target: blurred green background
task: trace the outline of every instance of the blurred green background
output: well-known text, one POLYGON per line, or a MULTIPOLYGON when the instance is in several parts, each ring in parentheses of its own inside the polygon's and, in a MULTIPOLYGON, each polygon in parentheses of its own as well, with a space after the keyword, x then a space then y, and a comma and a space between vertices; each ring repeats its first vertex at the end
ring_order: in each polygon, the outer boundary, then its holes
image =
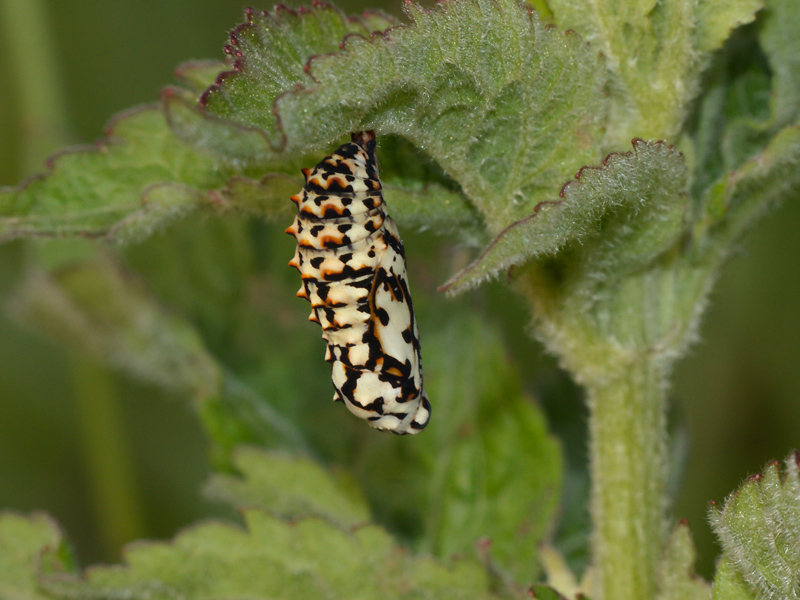
MULTIPOLYGON (((167 537, 186 524, 216 513, 217 507, 203 499, 199 490, 209 471, 208 449, 191 407, 180 399, 112 372, 75 349, 52 344, 4 315, 0 315, 0 508, 48 511, 63 525, 83 564, 118 559, 121 544, 139 537, 167 537)), ((745 476, 800 445, 800 276, 800 206, 795 202, 769 214, 747 238, 717 284, 702 325, 700 339, 677 369, 673 391, 678 455, 683 465, 672 510, 675 518, 688 518, 699 548, 701 572, 710 573, 716 551, 704 516, 709 500, 722 500, 745 476)), ((221 58, 228 31, 242 20, 244 5, 237 0, 181 0, 129 2, 122 0, 0 0, 0 185, 12 185, 40 170, 45 157, 67 144, 87 144, 102 136, 104 124, 112 114, 138 104, 153 102, 179 63, 192 59, 221 58)), ((211 349, 227 364, 236 362, 238 307, 255 302, 263 317, 250 332, 247 344, 279 345, 296 330, 314 354, 316 388, 326 401, 330 395, 318 329, 304 324, 308 306, 292 297, 271 302, 270 277, 292 286, 297 273, 283 266, 292 254, 292 243, 279 227, 268 227, 231 217, 227 223, 191 222, 125 251, 131 268, 159 261, 159 254, 185 244, 201 246, 204 236, 229 236, 233 246, 228 257, 213 256, 179 274, 192 282, 201 299, 178 297, 170 281, 150 281, 163 301, 198 325, 211 349), (234 247, 244 232, 258 250, 234 247)), ((527 390, 544 406, 552 425, 563 441, 570 466, 567 494, 569 519, 580 518, 586 489, 582 474, 585 418, 579 391, 526 334, 526 313, 500 282, 453 302, 434 291, 454 267, 470 255, 427 233, 404 233, 424 344, 425 323, 446 319, 452 305, 484 315, 488 326, 501 328, 511 359, 522 369, 527 390), (444 257, 433 266, 428 258, 434 255, 444 257)), ((33 250, 51 263, 88 252, 82 243, 47 242, 33 250)), ((29 246, 13 243, 0 248, 0 286, 8 281, 19 258, 32 252, 29 246)), ((377 7, 399 16, 400 0, 381 6, 353 0, 338 4, 349 13, 377 7)))

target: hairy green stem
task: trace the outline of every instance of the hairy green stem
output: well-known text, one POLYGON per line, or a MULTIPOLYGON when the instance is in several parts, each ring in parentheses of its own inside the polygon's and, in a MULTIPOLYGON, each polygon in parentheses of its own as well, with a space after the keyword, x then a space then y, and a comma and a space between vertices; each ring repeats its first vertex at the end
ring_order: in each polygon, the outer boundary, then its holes
POLYGON ((650 356, 644 355, 601 382, 587 383, 590 414, 590 452, 592 483, 591 511, 594 529, 592 544, 597 578, 593 598, 611 600, 626 598, 643 600, 655 598, 657 569, 664 544, 665 442, 665 379, 663 371, 650 356))
POLYGON ((550 271, 531 266, 517 279, 518 289, 527 298, 536 320, 537 333, 549 350, 561 358, 561 363, 586 390, 589 410, 589 441, 593 564, 587 592, 593 600, 653 600, 658 594, 658 571, 666 540, 665 523, 667 463, 666 434, 666 394, 669 371, 686 332, 675 324, 682 322, 681 304, 670 293, 674 283, 670 272, 654 271, 649 275, 628 279, 607 297, 595 296, 596 303, 587 311, 584 297, 575 292, 571 282, 553 278, 550 271))

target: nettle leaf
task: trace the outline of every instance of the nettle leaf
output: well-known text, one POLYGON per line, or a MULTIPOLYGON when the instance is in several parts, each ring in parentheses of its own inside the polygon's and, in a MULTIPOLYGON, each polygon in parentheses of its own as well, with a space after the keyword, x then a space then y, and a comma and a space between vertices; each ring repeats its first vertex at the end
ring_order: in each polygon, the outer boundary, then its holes
POLYGON ((524 585, 535 580, 539 572, 538 545, 550 530, 561 492, 562 458, 558 443, 548 432, 543 414, 521 390, 518 373, 508 359, 495 329, 478 319, 450 313, 447 326, 442 331, 427 332, 424 341, 428 394, 435 400, 436 425, 411 446, 393 437, 372 436, 360 452, 357 475, 382 522, 394 523, 438 556, 464 555, 475 556, 478 544, 496 571, 524 585))
POLYGON ((533 257, 538 258, 555 254, 568 245, 581 245, 583 270, 598 275, 601 270, 608 276, 595 278, 608 280, 609 271, 613 269, 618 277, 623 275, 619 268, 624 261, 628 267, 645 264, 665 249, 682 229, 686 203, 684 191, 687 173, 682 154, 667 144, 633 140, 633 151, 606 156, 602 167, 585 167, 562 189, 559 200, 542 202, 529 217, 515 222, 498 236, 475 262, 446 283, 443 290, 455 293, 476 285, 487 278, 533 257))
POLYGON ((308 82, 309 60, 312 56, 339 52, 342 39, 349 34, 368 36, 374 31, 384 30, 398 24, 390 16, 377 13, 368 13, 362 18, 348 18, 334 6, 319 2, 309 9, 303 8, 296 11, 279 4, 271 12, 247 9, 245 22, 231 32, 230 42, 224 49, 235 61, 233 70, 222 73, 213 86, 206 91, 200 101, 210 113, 223 118, 258 127, 267 134, 272 144, 277 147, 285 142, 279 137, 271 137, 280 130, 280 118, 271 108, 277 95, 308 82))
POLYGON ((307 63, 311 56, 337 52, 344 37, 349 34, 369 35, 373 31, 386 29, 397 24, 391 17, 376 12, 366 13, 360 18, 348 18, 334 6, 319 2, 310 9, 302 8, 296 11, 279 4, 272 13, 247 9, 245 22, 231 32, 230 42, 224 49, 233 61, 233 69, 222 73, 200 98, 200 102, 214 118, 202 119, 195 109, 195 98, 171 89, 162 96, 167 115, 174 129, 196 146, 211 152, 228 161, 245 159, 251 163, 284 158, 286 154, 280 154, 286 142, 280 131, 280 119, 272 107, 277 96, 308 82, 307 63))
MULTIPOLYGON (((216 160, 183 143, 169 128, 163 114, 154 108, 141 108, 119 116, 108 126, 108 139, 93 148, 64 152, 51 159, 48 172, 16 188, 0 190, 0 241, 24 237, 103 237, 123 242, 140 239, 198 208, 256 210, 261 214, 271 214, 276 206, 287 204, 286 197, 300 187, 302 179, 279 174, 270 176, 265 185, 258 185, 259 197, 255 202, 250 195, 239 205, 236 187, 226 187, 229 178, 249 174, 241 169, 220 166, 216 160)), ((249 172, 260 177, 261 173, 249 172)))
POLYGON ((344 531, 321 519, 306 519, 288 524, 257 509, 243 512, 247 530, 226 524, 208 523, 184 531, 170 543, 140 543, 126 548, 124 566, 91 568, 82 579, 48 579, 48 591, 58 595, 86 598, 146 597, 155 600, 182 598, 205 599, 299 600, 310 599, 388 599, 448 598, 469 600, 494 597, 489 593, 487 576, 480 566, 472 562, 458 561, 448 568, 429 558, 412 556, 395 544, 385 531, 376 526, 365 526, 352 531, 344 531))
POLYGON ((750 477, 739 489, 726 499, 723 507, 712 506, 710 513, 711 523, 723 547, 723 556, 752 588, 758 591, 757 596, 770 600, 800 598, 800 456, 796 453, 786 460, 785 469, 782 473, 778 461, 767 466, 762 474, 750 477))
POLYGON ((770 131, 770 84, 769 65, 761 50, 753 28, 743 28, 734 34, 720 53, 715 56, 708 73, 706 93, 699 99, 696 118, 692 124, 695 169, 693 173, 692 190, 693 201, 699 207, 704 194, 709 186, 717 179, 740 167, 743 162, 762 151, 775 131, 770 131))
POLYGON ((701 250, 716 255, 720 254, 718 248, 727 246, 736 240, 769 208, 787 199, 795 197, 800 190, 800 171, 796 168, 800 157, 800 124, 782 129, 761 153, 742 164, 740 168, 719 178, 707 191, 701 201, 704 213, 695 226, 695 237, 701 241, 701 250))
POLYGON ((759 16, 756 26, 737 31, 713 61, 708 80, 707 92, 698 102, 697 120, 693 127, 696 169, 693 184, 693 195, 702 213, 702 201, 710 186, 741 167, 744 162, 762 153, 780 129, 796 121, 800 112, 800 91, 796 74, 800 68, 800 41, 792 34, 800 24, 800 9, 794 1, 770 0, 759 16))
POLYGON ((51 596, 43 591, 40 583, 43 574, 63 573, 72 571, 73 560, 58 528, 49 518, 41 514, 35 514, 29 517, 3 511, 0 515, 0 597, 5 599, 24 600, 51 600, 51 596))
POLYGON ((659 566, 657 600, 709 600, 711 593, 710 584, 693 573, 696 554, 688 525, 685 521, 677 524, 671 535, 664 553, 664 557, 659 566))
POLYGON ((234 35, 238 67, 204 95, 205 121, 177 96, 168 105, 170 117, 181 134, 227 158, 253 162, 320 149, 352 130, 375 129, 380 134, 398 133, 426 151, 459 186, 496 234, 513 219, 526 215, 543 199, 556 196, 566 174, 597 158, 596 142, 604 122, 603 72, 596 52, 574 34, 543 26, 536 15, 515 0, 461 0, 425 11, 410 2, 405 5, 413 24, 392 28, 378 36, 349 35, 337 53, 306 32, 303 24, 341 33, 349 26, 342 16, 323 6, 301 13, 286 12, 255 18, 234 35), (290 62, 287 47, 298 49, 290 62), (317 53, 306 65, 307 56, 317 53))
POLYGON ((707 52, 719 49, 735 28, 753 21, 756 13, 765 5, 764 0, 726 0, 722 2, 715 0, 700 0, 697 4, 696 10, 697 20, 696 28, 694 33, 697 47, 700 51, 707 52))
POLYGON ((169 311, 133 276, 109 260, 78 263, 49 272, 30 270, 9 302, 9 308, 21 321, 72 349, 87 352, 130 376, 165 389, 194 401, 209 434, 224 450, 241 443, 282 444, 300 450, 306 449, 305 441, 294 426, 220 364, 207 349, 201 337, 189 322, 169 311))
POLYGON ((176 79, 180 81, 183 86, 192 91, 199 94, 212 85, 220 73, 230 69, 231 65, 225 62, 214 60, 197 60, 184 63, 178 66, 173 73, 176 79))
POLYGON ((203 397, 219 389, 221 378, 220 368, 206 350, 201 339, 189 324, 159 306, 139 281, 115 268, 107 259, 92 263, 78 263, 49 273, 39 270, 29 271, 16 294, 10 301, 10 308, 20 320, 73 348, 77 343, 97 357, 140 378, 165 388, 194 397, 203 397))
POLYGON ((760 22, 759 38, 770 63, 774 93, 773 100, 773 112, 776 126, 784 126, 795 121, 800 115, 800 79, 797 74, 800 73, 800 40, 796 34, 800 27, 800 5, 793 0, 767 0, 766 9, 760 22))
POLYGON ((423 230, 431 229, 438 233, 456 233, 461 242, 476 245, 479 238, 483 243, 483 224, 479 214, 459 190, 457 184, 447 177, 429 157, 400 136, 386 136, 378 141, 379 164, 384 193, 392 218, 404 225, 423 230))
POLYGON ((577 0, 551 0, 549 4, 559 26, 573 28, 604 55, 611 77, 612 109, 606 144, 613 147, 634 136, 645 138, 674 138, 679 132, 687 113, 689 102, 698 91, 698 81, 708 53, 720 47, 733 28, 752 21, 764 0, 678 0, 667 2, 652 0, 636 0, 622 5, 611 2, 585 2, 577 0))
POLYGON ((712 600, 760 600, 756 591, 743 579, 742 575, 738 572, 729 559, 723 556, 719 560, 713 584, 712 593, 712 600))
POLYGON ((366 524, 370 520, 369 507, 355 480, 344 472, 329 473, 309 458, 277 452, 265 452, 252 448, 239 448, 232 455, 232 465, 242 476, 222 474, 215 475, 205 489, 211 496, 225 501, 237 508, 250 507, 260 507, 284 519, 291 520, 307 517, 321 517, 344 529, 366 524))

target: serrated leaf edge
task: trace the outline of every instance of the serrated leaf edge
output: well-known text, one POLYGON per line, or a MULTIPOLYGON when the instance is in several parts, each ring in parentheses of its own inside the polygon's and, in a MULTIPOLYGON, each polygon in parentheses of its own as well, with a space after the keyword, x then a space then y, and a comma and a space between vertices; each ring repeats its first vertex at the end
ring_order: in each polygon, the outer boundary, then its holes
MULTIPOLYGON (((268 10, 256 11, 249 6, 245 11, 247 21, 236 26, 229 34, 229 43, 224 46, 224 51, 233 61, 231 68, 220 73, 213 84, 201 94, 194 109, 196 113, 203 118, 247 132, 260 134, 271 150, 277 153, 283 152, 287 148, 288 139, 283 130, 282 119, 278 106, 280 99, 289 94, 311 91, 308 87, 298 83, 294 89, 281 91, 272 101, 272 111, 276 120, 275 127, 279 137, 277 145, 270 140, 267 132, 258 127, 244 125, 231 118, 225 118, 209 113, 206 109, 210 96, 223 89, 228 79, 241 73, 247 58, 235 47, 239 44, 238 36, 241 32, 254 26, 252 19, 257 12, 262 16, 279 19, 282 12, 299 17, 312 11, 302 6, 294 9, 282 4, 276 4, 271 14, 268 10)), ((345 34, 339 44, 339 51, 345 50, 347 42, 352 36, 371 40, 379 36, 385 36, 390 30, 409 25, 397 24, 383 31, 372 32, 368 38, 360 33, 352 32, 345 34)), ((358 16, 348 16, 332 4, 319 0, 312 0, 312 7, 316 9, 327 9, 336 11, 344 21, 366 23, 358 16)), ((175 101, 190 105, 175 88, 167 88, 162 93, 162 98, 169 121, 169 103, 175 101)), ((320 57, 332 56, 337 53, 312 54, 306 61, 302 71, 314 82, 318 82, 311 71, 313 62, 320 57)), ((374 14, 383 16, 387 21, 397 21, 392 17, 380 10, 369 10, 361 13, 362 18, 374 14)), ((173 127, 173 131, 178 132, 178 128, 173 127)))
MULTIPOLYGON (((475 287, 486 281, 498 276, 500 272, 504 270, 508 272, 519 263, 507 264, 501 264, 493 270, 480 277, 464 282, 458 282, 465 278, 478 267, 498 243, 510 232, 529 223, 535 219, 543 207, 560 205, 567 200, 566 195, 570 186, 582 184, 581 178, 584 173, 591 171, 600 171, 608 167, 614 160, 633 157, 643 145, 666 145, 667 149, 675 150, 675 146, 663 140, 648 141, 641 138, 632 138, 631 143, 633 149, 626 152, 612 152, 605 157, 600 165, 586 165, 581 167, 573 178, 564 183, 559 193, 559 200, 545 200, 535 206, 532 213, 528 216, 513 222, 500 232, 471 264, 455 274, 444 284, 437 289, 451 296, 475 287)), ((530 259, 533 253, 525 255, 525 260, 530 259)))

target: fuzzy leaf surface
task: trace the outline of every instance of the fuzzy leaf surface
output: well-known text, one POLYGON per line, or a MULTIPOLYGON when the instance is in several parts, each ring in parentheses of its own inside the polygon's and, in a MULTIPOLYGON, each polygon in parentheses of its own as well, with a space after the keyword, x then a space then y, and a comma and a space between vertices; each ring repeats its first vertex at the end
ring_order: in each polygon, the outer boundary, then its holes
POLYGON ((485 571, 475 563, 459 561, 450 569, 429 558, 412 556, 395 544, 385 531, 375 526, 366 526, 348 533, 320 519, 306 519, 289 524, 258 510, 246 510, 244 514, 247 530, 226 524, 207 523, 184 531, 170 543, 141 543, 127 547, 124 566, 92 568, 80 579, 49 581, 48 590, 55 594, 86 598, 149 598, 153 600, 172 600, 179 598, 230 600, 245 598, 256 600, 355 599, 396 599, 451 598, 455 600, 490 599, 485 571))
POLYGON ((226 501, 236 507, 259 507, 290 521, 306 517, 319 517, 346 529, 367 523, 371 517, 364 497, 354 480, 343 472, 331 474, 308 458, 276 452, 265 452, 252 448, 238 448, 232 456, 232 465, 242 476, 222 474, 214 475, 206 489, 212 496, 226 501))
POLYGON ((797 120, 800 115, 800 55, 800 40, 796 34, 800 29, 800 4, 791 0, 767 0, 764 14, 760 24, 759 37, 764 50, 769 60, 772 71, 773 95, 773 113, 776 126, 784 126, 797 120))
POLYGON ((800 125, 793 125, 780 131, 763 151, 744 163, 736 170, 719 178, 708 190, 702 200, 702 207, 705 213, 696 226, 696 236, 704 242, 706 250, 717 253, 717 248, 733 242, 745 231, 769 208, 800 194, 800 171, 796 168, 800 159, 800 125))
POLYGON ((281 131, 280 118, 274 110, 273 103, 278 96, 307 82, 307 62, 313 56, 337 52, 342 39, 349 34, 368 36, 371 32, 384 30, 397 24, 391 17, 377 12, 364 13, 360 18, 348 18, 333 5, 318 2, 310 9, 303 8, 296 11, 280 5, 271 12, 246 10, 246 21, 231 32, 230 42, 225 48, 233 63, 233 68, 222 72, 200 97, 200 105, 206 108, 209 119, 202 118, 195 108, 195 95, 187 95, 178 90, 168 90, 163 99, 168 117, 174 129, 196 146, 229 161, 245 159, 255 162, 279 158, 279 152, 286 142, 281 131), (229 85, 232 79, 237 85, 229 85))
POLYGON ((51 600, 51 596, 44 593, 40 585, 40 577, 44 572, 64 572, 71 569, 72 560, 62 539, 61 533, 49 518, 41 514, 28 517, 8 512, 0 513, 0 598, 19 600, 51 600))
POLYGON ((169 128, 163 114, 158 109, 144 108, 119 116, 108 128, 108 139, 93 147, 64 152, 51 159, 48 172, 18 187, 0 190, 0 241, 24 237, 102 237, 123 242, 146 237, 171 222, 199 208, 257 210, 264 212, 287 203, 286 196, 301 186, 301 179, 275 175, 259 189, 261 197, 255 203, 249 198, 239 206, 235 191, 225 185, 232 176, 249 174, 236 168, 220 167, 217 161, 180 141, 169 128))
POLYGON ((658 590, 657 600, 709 600, 711 596, 711 590, 709 584, 694 573, 694 566, 696 555, 688 525, 684 521, 675 527, 665 549, 664 558, 661 562, 658 580, 658 590))
POLYGON ((712 507, 710 513, 711 524, 721 543, 725 557, 748 584, 758 591, 763 598, 770 600, 784 599, 789 600, 800 598, 800 455, 794 454, 787 459, 783 471, 777 461, 768 465, 762 474, 750 477, 739 489, 728 497, 722 508, 712 507))
POLYGON ((560 496, 562 460, 558 443, 548 432, 542 412, 521 391, 518 373, 506 356, 499 336, 490 325, 462 315, 448 314, 449 325, 441 331, 427 334, 424 340, 426 373, 446 373, 444 377, 426 379, 427 392, 434 401, 436 424, 412 446, 394 438, 373 436, 363 451, 357 474, 382 521, 412 523, 418 528, 423 547, 444 558, 454 554, 474 556, 478 542, 497 567, 521 584, 530 584, 540 571, 537 546, 550 530, 560 496))
POLYGON ((559 199, 546 201, 537 206, 531 215, 510 225, 490 245, 476 261, 452 278, 444 287, 446 291, 455 293, 476 285, 483 280, 532 258, 554 255, 569 244, 581 244, 581 253, 587 257, 587 269, 594 271, 604 270, 606 279, 612 270, 619 274, 619 260, 624 259, 628 263, 644 264, 664 248, 677 234, 682 226, 685 204, 682 194, 686 179, 686 169, 682 155, 675 149, 662 143, 650 143, 635 139, 632 152, 607 156, 601 167, 586 167, 581 169, 574 180, 564 186, 559 199))
MULTIPOLYGON (((263 166, 250 169, 221 165, 218 160, 185 144, 170 129, 162 111, 148 108, 132 111, 116 118, 108 128, 108 138, 91 147, 66 151, 52 158, 45 173, 17 187, 0 189, 0 242, 18 238, 85 237, 124 242, 139 241, 198 210, 205 210, 220 216, 227 212, 238 212, 290 222, 295 208, 288 198, 303 186, 298 164, 290 163, 273 167, 278 171, 265 174, 263 166)), ((387 183, 387 196, 394 198, 399 210, 393 212, 399 222, 477 230, 477 218, 462 194, 437 182, 395 177, 387 183)), ((183 66, 186 78, 206 79, 219 63, 183 66)), ((310 166, 312 158, 306 157, 306 166, 310 166)))
POLYGON ((714 57, 707 74, 707 87, 703 96, 698 99, 697 119, 692 132, 694 149, 694 170, 692 186, 693 202, 699 206, 706 191, 716 180, 741 167, 742 163, 763 151, 775 131, 771 131, 770 97, 771 93, 769 67, 759 46, 755 30, 751 28, 737 32, 732 40, 714 57))
POLYGON ((413 23, 368 38, 350 35, 341 51, 315 56, 308 64, 307 75, 300 73, 301 59, 292 64, 293 74, 304 77, 300 88, 275 96, 288 82, 268 72, 290 42, 297 45, 299 54, 312 48, 288 33, 285 40, 279 37, 294 20, 323 20, 338 34, 345 30, 344 20, 334 27, 328 20, 336 18, 329 10, 316 7, 307 15, 282 14, 246 26, 247 41, 237 44, 239 67, 205 95, 207 119, 203 120, 180 101, 169 104, 177 127, 183 134, 210 148, 217 144, 218 155, 249 161, 273 159, 278 152, 242 140, 242 136, 262 137, 290 156, 326 146, 349 131, 375 129, 379 134, 398 133, 426 151, 461 188, 495 233, 513 220, 531 211, 544 197, 556 195, 565 175, 597 159, 596 142, 604 120, 603 76, 596 53, 576 35, 544 27, 536 15, 514 0, 460 0, 425 11, 413 4, 405 4, 413 23), (239 135, 207 134, 208 128, 231 127, 232 120, 238 125, 239 135), (274 34, 264 28, 280 20, 274 34), (229 140, 242 146, 232 150, 229 140), (269 43, 251 43, 269 37, 269 43))
POLYGON ((310 57, 338 52, 343 38, 348 35, 367 37, 374 31, 384 30, 398 24, 390 16, 379 13, 366 13, 360 18, 348 18, 332 4, 316 3, 309 9, 292 10, 284 6, 277 6, 271 11, 246 10, 246 21, 231 32, 230 42, 224 50, 234 61, 233 69, 222 73, 201 98, 201 103, 210 114, 261 129, 275 148, 283 143, 279 136, 280 118, 273 110, 273 102, 282 93, 309 82, 306 70, 310 57))
POLYGON ((634 0, 623 4, 598 0, 553 0, 549 3, 558 26, 574 29, 606 56, 608 68, 611 74, 612 106, 607 142, 612 149, 633 136, 672 140, 677 135, 686 116, 688 104, 698 90, 698 80, 707 59, 707 53, 720 47, 733 28, 753 20, 755 13, 763 4, 763 0, 700 0, 678 0, 667 2, 652 0, 634 0))
POLYGON ((719 561, 713 584, 712 595, 712 600, 758 600, 756 591, 744 580, 728 558, 722 557, 719 561))
POLYGON ((176 67, 174 74, 177 80, 190 91, 199 94, 212 85, 220 74, 231 68, 231 64, 222 61, 212 60, 196 60, 183 63, 176 67))

